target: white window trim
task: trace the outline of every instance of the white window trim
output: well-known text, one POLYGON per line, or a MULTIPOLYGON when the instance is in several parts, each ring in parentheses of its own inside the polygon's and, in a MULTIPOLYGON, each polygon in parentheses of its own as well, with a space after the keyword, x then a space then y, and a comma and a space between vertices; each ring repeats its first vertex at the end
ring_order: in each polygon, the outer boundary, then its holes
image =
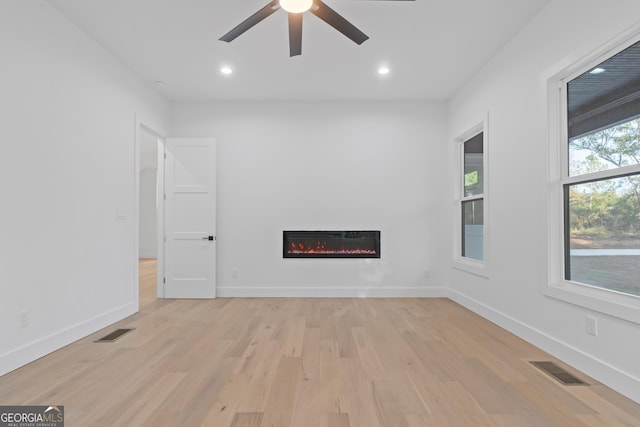
MULTIPOLYGON (((569 177, 568 168, 567 138, 566 83, 575 78, 640 40, 640 25, 636 25, 625 33, 578 61, 552 76, 547 81, 548 96, 549 150, 548 257, 548 281, 543 288, 544 295, 575 305, 632 322, 640 324, 640 297, 565 280, 564 263, 564 206, 563 185, 584 180, 586 176, 569 177)), ((616 173, 640 170, 640 165, 617 169, 616 173)), ((589 178, 596 178, 607 175, 610 171, 592 174, 589 178)))
POLYGON ((490 257, 489 248, 489 189, 490 185, 489 178, 489 113, 486 112, 484 119, 455 138, 456 147, 457 165, 455 177, 455 186, 454 223, 454 238, 452 267, 472 274, 487 278, 489 277, 489 261, 490 257), (462 256, 462 232, 461 228, 462 220, 462 202, 481 198, 477 196, 464 197, 464 184, 462 178, 464 174, 464 142, 483 132, 483 191, 482 195, 483 203, 483 216, 484 220, 483 231, 483 261, 476 260, 462 256))

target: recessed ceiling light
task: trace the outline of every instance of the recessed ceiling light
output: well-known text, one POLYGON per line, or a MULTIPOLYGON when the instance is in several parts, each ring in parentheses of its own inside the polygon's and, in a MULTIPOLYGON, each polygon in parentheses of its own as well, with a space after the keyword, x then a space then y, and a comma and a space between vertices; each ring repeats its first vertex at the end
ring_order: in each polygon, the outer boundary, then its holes
POLYGON ((602 73, 606 71, 604 68, 596 67, 590 71, 590 74, 598 74, 602 73))
POLYGON ((378 70, 378 74, 383 75, 389 74, 390 70, 387 66, 381 66, 378 70))
POLYGON ((233 73, 233 71, 231 67, 225 66, 220 69, 220 72, 225 75, 229 75, 233 73))

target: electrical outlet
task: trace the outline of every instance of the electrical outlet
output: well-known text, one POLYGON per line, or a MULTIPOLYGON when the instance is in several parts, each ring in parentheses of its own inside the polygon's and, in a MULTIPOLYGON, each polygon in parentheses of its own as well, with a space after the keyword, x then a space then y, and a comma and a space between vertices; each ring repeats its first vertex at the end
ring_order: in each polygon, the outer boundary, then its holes
POLYGON ((594 336, 598 335, 597 323, 597 319, 595 317, 591 316, 587 316, 586 319, 586 330, 587 334, 594 336))
POLYGON ((429 279, 430 277, 430 271, 427 269, 425 269, 423 273, 423 278, 425 279, 429 279))
POLYGON ((238 271, 237 269, 233 269, 232 272, 232 278, 236 279, 237 277, 238 279, 238 271))
POLYGON ((30 326, 30 320, 31 314, 30 316, 30 311, 26 310, 24 310, 19 313, 19 326, 21 329, 30 326))

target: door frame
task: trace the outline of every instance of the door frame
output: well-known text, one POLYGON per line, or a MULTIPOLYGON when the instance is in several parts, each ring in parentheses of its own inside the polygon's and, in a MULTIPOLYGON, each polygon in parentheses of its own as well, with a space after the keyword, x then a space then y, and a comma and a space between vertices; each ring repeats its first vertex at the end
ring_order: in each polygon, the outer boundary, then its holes
POLYGON ((165 292, 164 281, 165 273, 164 269, 165 263, 165 247, 164 243, 165 235, 164 213, 165 183, 165 165, 166 151, 165 144, 166 138, 158 135, 157 164, 156 187, 156 224, 157 246, 156 285, 157 289, 156 298, 165 298, 165 292))

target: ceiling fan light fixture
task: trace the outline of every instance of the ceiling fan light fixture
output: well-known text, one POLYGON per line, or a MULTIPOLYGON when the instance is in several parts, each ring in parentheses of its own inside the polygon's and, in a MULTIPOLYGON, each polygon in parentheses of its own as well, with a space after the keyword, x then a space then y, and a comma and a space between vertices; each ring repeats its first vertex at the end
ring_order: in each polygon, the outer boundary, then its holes
POLYGON ((305 12, 309 10, 313 4, 313 0, 279 0, 280 6, 286 11, 290 13, 301 13, 305 12))

